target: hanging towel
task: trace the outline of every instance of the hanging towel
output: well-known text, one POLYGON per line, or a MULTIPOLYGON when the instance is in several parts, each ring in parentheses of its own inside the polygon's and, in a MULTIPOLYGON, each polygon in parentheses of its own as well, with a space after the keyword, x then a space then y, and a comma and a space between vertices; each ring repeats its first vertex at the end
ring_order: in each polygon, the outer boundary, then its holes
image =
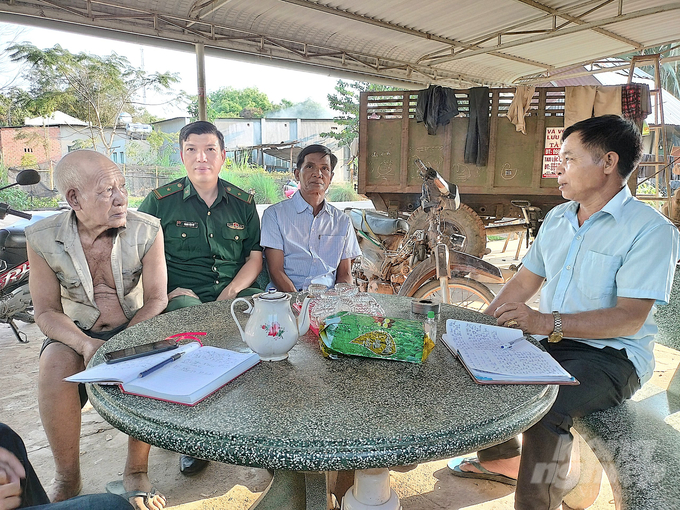
POLYGON ((622 115, 621 94, 621 85, 607 86, 598 85, 600 86, 575 86, 565 87, 565 115, 564 128, 568 127, 580 121, 596 116, 600 116, 608 114, 622 115))
POLYGON ((509 119, 516 127, 516 131, 520 131, 524 134, 526 134, 526 128, 524 118, 527 115, 530 108, 531 101, 535 91, 535 86, 518 86, 516 88, 513 100, 509 107, 507 115, 506 115, 509 119))

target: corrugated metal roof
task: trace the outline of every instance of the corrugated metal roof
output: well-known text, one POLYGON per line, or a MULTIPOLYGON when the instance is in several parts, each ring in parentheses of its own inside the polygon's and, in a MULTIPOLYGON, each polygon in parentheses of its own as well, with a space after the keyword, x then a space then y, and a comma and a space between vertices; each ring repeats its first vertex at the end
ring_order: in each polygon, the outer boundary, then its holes
POLYGON ((116 32, 120 38, 130 38, 128 34, 149 37, 168 45, 204 43, 207 53, 265 62, 274 61, 293 67, 324 68, 339 76, 423 85, 434 83, 456 87, 480 84, 501 86, 522 83, 544 83, 567 67, 625 54, 679 40, 680 3, 660 0, 624 0, 617 2, 586 0, 419 0, 334 0, 219 0, 171 1, 145 0, 16 0, 0 4, 0 10, 8 19, 30 24, 68 23, 75 32, 85 27, 116 32))

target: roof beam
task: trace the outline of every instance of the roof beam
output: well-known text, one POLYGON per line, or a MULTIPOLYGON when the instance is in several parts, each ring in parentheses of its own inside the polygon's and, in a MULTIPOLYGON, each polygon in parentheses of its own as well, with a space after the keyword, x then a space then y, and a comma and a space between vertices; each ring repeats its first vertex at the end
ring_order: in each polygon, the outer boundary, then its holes
MULTIPOLYGON (((189 10, 188 16, 197 20, 202 20, 206 16, 216 11, 226 4, 231 2, 233 0, 196 0, 189 10)), ((189 23, 189 27, 195 23, 189 23)))
POLYGON ((611 24, 630 20, 661 13, 680 9, 680 3, 677 2, 631 12, 620 16, 615 16, 581 24, 577 26, 565 28, 545 34, 541 34, 505 43, 501 43, 494 46, 467 51, 463 51, 453 55, 435 58, 430 60, 434 64, 440 64, 446 62, 457 60, 480 54, 485 54, 527 44, 555 38, 561 36, 576 33, 611 24))
MULTIPOLYGON (((587 23, 582 17, 595 11, 614 1, 615 0, 606 0, 596 7, 578 16, 573 16, 556 9, 551 8, 540 3, 534 0, 515 0, 524 4, 550 14, 559 17, 576 24, 583 24, 587 23)), ((593 31, 632 46, 638 51, 643 45, 638 42, 619 35, 603 28, 594 28, 593 31)), ((621 16, 622 12, 617 15, 621 16)))
MULTIPOLYGON (((475 49, 479 48, 478 46, 464 43, 456 40, 439 36, 387 22, 361 15, 349 12, 345 10, 330 7, 306 0, 280 0, 280 1, 332 15, 334 15, 380 27, 388 30, 395 31, 445 44, 452 48, 475 49)), ((501 53, 493 54, 498 57, 532 65, 537 65, 548 68, 545 64, 539 63, 535 61, 501 53)), ((422 58, 417 60, 417 63, 421 62, 422 58)))

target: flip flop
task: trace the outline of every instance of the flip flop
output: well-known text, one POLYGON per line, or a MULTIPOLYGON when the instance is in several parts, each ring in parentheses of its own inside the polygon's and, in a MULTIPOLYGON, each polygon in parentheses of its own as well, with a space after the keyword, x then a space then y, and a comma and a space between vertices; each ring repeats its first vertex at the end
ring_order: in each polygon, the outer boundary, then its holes
POLYGON ((457 459, 452 459, 447 465, 454 476, 465 478, 471 478, 489 480, 513 486, 517 486, 517 480, 513 478, 497 473, 492 472, 486 469, 481 465, 476 457, 467 457, 469 458, 457 459), (481 472, 471 472, 460 469, 460 465, 464 463, 469 464, 481 472))
POLYGON ((155 496, 161 496, 165 501, 165 497, 153 487, 150 491, 137 490, 125 491, 123 480, 118 480, 107 483, 105 492, 117 495, 129 501, 131 498, 140 497, 144 498, 144 503, 148 508, 148 501, 155 496))

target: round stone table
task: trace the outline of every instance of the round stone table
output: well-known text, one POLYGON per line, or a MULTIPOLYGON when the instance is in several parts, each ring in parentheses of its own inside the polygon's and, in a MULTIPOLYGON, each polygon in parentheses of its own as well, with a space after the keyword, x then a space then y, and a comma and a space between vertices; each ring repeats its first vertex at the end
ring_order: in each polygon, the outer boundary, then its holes
MULTIPOLYGON (((531 385, 477 385, 440 341, 424 363, 418 364, 361 358, 325 359, 320 352, 317 340, 310 332, 299 340, 286 361, 262 362, 193 407, 124 394, 116 386, 87 385, 92 404, 102 417, 125 433, 158 447, 205 459, 275 470, 273 482, 262 500, 257 502, 258 509, 279 508, 284 500, 287 508, 326 508, 322 497, 313 496, 326 486, 313 473, 353 469, 385 468, 457 456, 505 441, 530 427, 550 408, 557 394, 557 386, 531 385)), ((103 363, 103 352, 162 339, 180 332, 205 331, 204 344, 240 351, 247 351, 230 314, 230 300, 182 309, 150 319, 116 335, 95 354, 91 364, 103 363)), ((442 304, 438 331, 441 336, 448 318, 494 324, 495 320, 482 314, 442 304)), ((410 298, 375 295, 388 316, 409 318, 410 298)), ((249 317, 241 313, 242 325, 249 317)))

